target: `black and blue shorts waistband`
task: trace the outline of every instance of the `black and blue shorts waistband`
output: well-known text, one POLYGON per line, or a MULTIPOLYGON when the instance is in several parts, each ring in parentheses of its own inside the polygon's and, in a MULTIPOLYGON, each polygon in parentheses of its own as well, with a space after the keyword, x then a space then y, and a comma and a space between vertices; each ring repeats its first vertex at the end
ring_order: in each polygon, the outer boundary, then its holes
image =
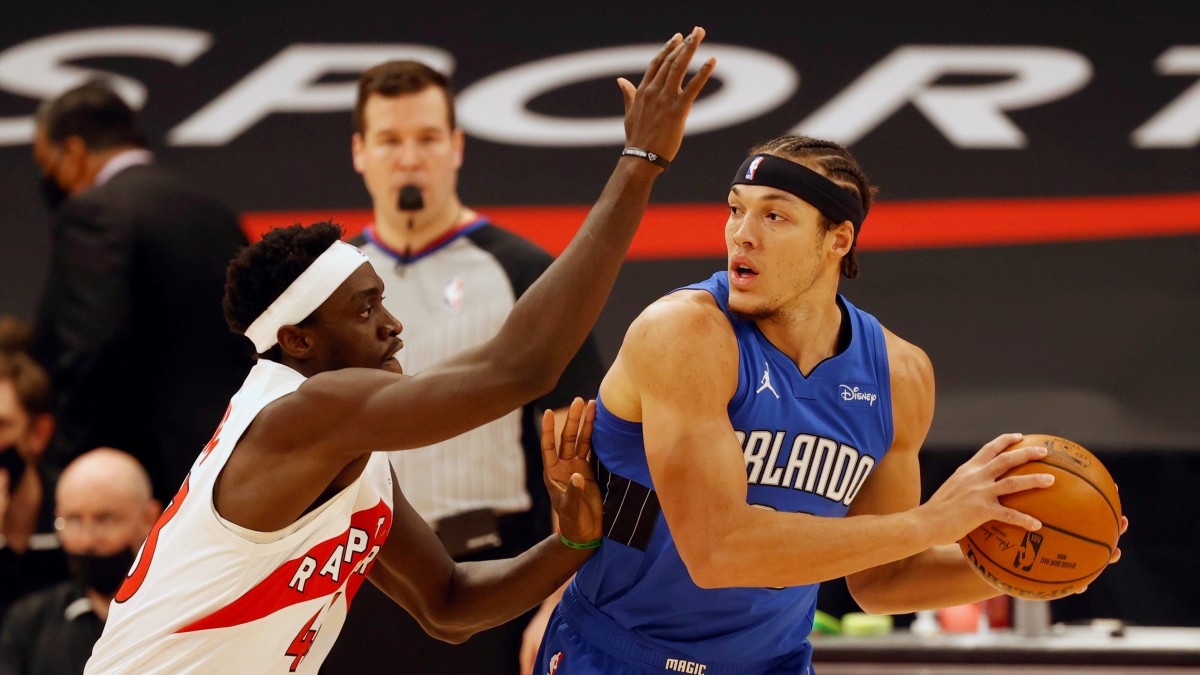
POLYGON ((779 663, 780 659, 732 664, 701 661, 687 654, 667 649, 631 632, 620 626, 580 596, 573 582, 565 589, 561 603, 563 617, 572 630, 596 647, 619 659, 653 671, 678 672, 677 668, 668 667, 668 662, 681 662, 694 668, 686 672, 702 672, 706 675, 760 675, 764 673, 774 672, 773 667, 779 663))

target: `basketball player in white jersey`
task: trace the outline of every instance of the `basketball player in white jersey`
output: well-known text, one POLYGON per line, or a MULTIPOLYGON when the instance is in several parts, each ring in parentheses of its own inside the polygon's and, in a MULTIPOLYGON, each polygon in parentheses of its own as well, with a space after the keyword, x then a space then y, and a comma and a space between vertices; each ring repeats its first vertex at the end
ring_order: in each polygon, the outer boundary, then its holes
POLYGON ((652 60, 638 88, 622 79, 627 147, 600 198, 569 247, 517 303, 499 334, 487 343, 411 377, 403 376, 394 355, 401 347, 401 327, 382 306, 383 285, 360 250, 339 241, 339 228, 327 224, 274 231, 230 264, 225 311, 231 327, 252 339, 261 356, 178 492, 150 534, 112 606, 106 628, 88 664, 87 673, 263 673, 316 672, 341 627, 353 595, 367 577, 439 638, 455 642, 526 612, 570 576, 599 542, 601 504, 587 464, 590 414, 579 401, 573 406, 559 453, 554 450, 552 418, 544 420, 543 455, 546 481, 562 530, 514 559, 455 565, 427 525, 394 488, 388 460, 373 450, 420 447, 451 437, 497 417, 548 390, 579 347, 600 312, 648 200, 653 181, 680 148, 687 112, 715 66, 711 59, 685 84, 686 69, 705 33, 697 28, 686 38, 676 34, 652 60))

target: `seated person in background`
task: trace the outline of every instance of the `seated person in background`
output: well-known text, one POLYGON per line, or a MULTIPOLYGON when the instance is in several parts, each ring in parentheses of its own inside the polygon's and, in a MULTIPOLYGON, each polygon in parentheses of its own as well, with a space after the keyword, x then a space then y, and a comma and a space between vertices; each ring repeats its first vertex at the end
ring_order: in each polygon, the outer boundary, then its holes
MULTIPOLYGON (((53 532, 53 506, 49 497, 53 492, 55 473, 42 464, 42 457, 54 433, 54 420, 50 412, 51 391, 47 374, 27 354, 0 348, 0 580, 0 618, 8 607, 21 596, 62 580, 67 575, 57 538, 53 532)), ((8 323, 3 334, 6 346, 10 345, 6 338, 14 334, 6 329, 19 324, 8 323)), ((11 343, 13 347, 21 347, 18 340, 11 343)))
POLYGON ((82 455, 66 467, 57 486, 56 524, 73 578, 20 599, 9 611, 0 631, 0 671, 3 675, 33 673, 81 673, 108 616, 109 603, 134 561, 135 553, 147 536, 161 510, 161 504, 152 497, 149 477, 143 467, 129 454, 109 448, 100 448, 82 455))

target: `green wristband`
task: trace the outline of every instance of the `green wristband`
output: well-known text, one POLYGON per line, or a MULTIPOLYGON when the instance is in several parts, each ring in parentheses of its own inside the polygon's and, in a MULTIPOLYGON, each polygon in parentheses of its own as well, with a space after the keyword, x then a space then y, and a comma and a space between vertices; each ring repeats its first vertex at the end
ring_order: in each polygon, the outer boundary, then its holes
POLYGON ((598 538, 590 541, 581 543, 570 540, 560 532, 559 533, 561 543, 570 548, 577 550, 586 550, 598 548, 602 545, 602 538, 598 538))

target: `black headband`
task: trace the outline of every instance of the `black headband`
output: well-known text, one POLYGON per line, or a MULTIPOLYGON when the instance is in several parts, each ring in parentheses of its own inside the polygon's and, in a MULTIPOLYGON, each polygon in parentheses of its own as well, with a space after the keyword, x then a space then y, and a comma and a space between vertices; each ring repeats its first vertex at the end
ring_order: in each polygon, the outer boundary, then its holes
POLYGON ((801 164, 770 154, 751 155, 744 161, 731 184, 759 185, 778 189, 789 193, 809 203, 836 224, 846 221, 853 223, 856 235, 865 218, 861 202, 847 191, 819 173, 801 164))

